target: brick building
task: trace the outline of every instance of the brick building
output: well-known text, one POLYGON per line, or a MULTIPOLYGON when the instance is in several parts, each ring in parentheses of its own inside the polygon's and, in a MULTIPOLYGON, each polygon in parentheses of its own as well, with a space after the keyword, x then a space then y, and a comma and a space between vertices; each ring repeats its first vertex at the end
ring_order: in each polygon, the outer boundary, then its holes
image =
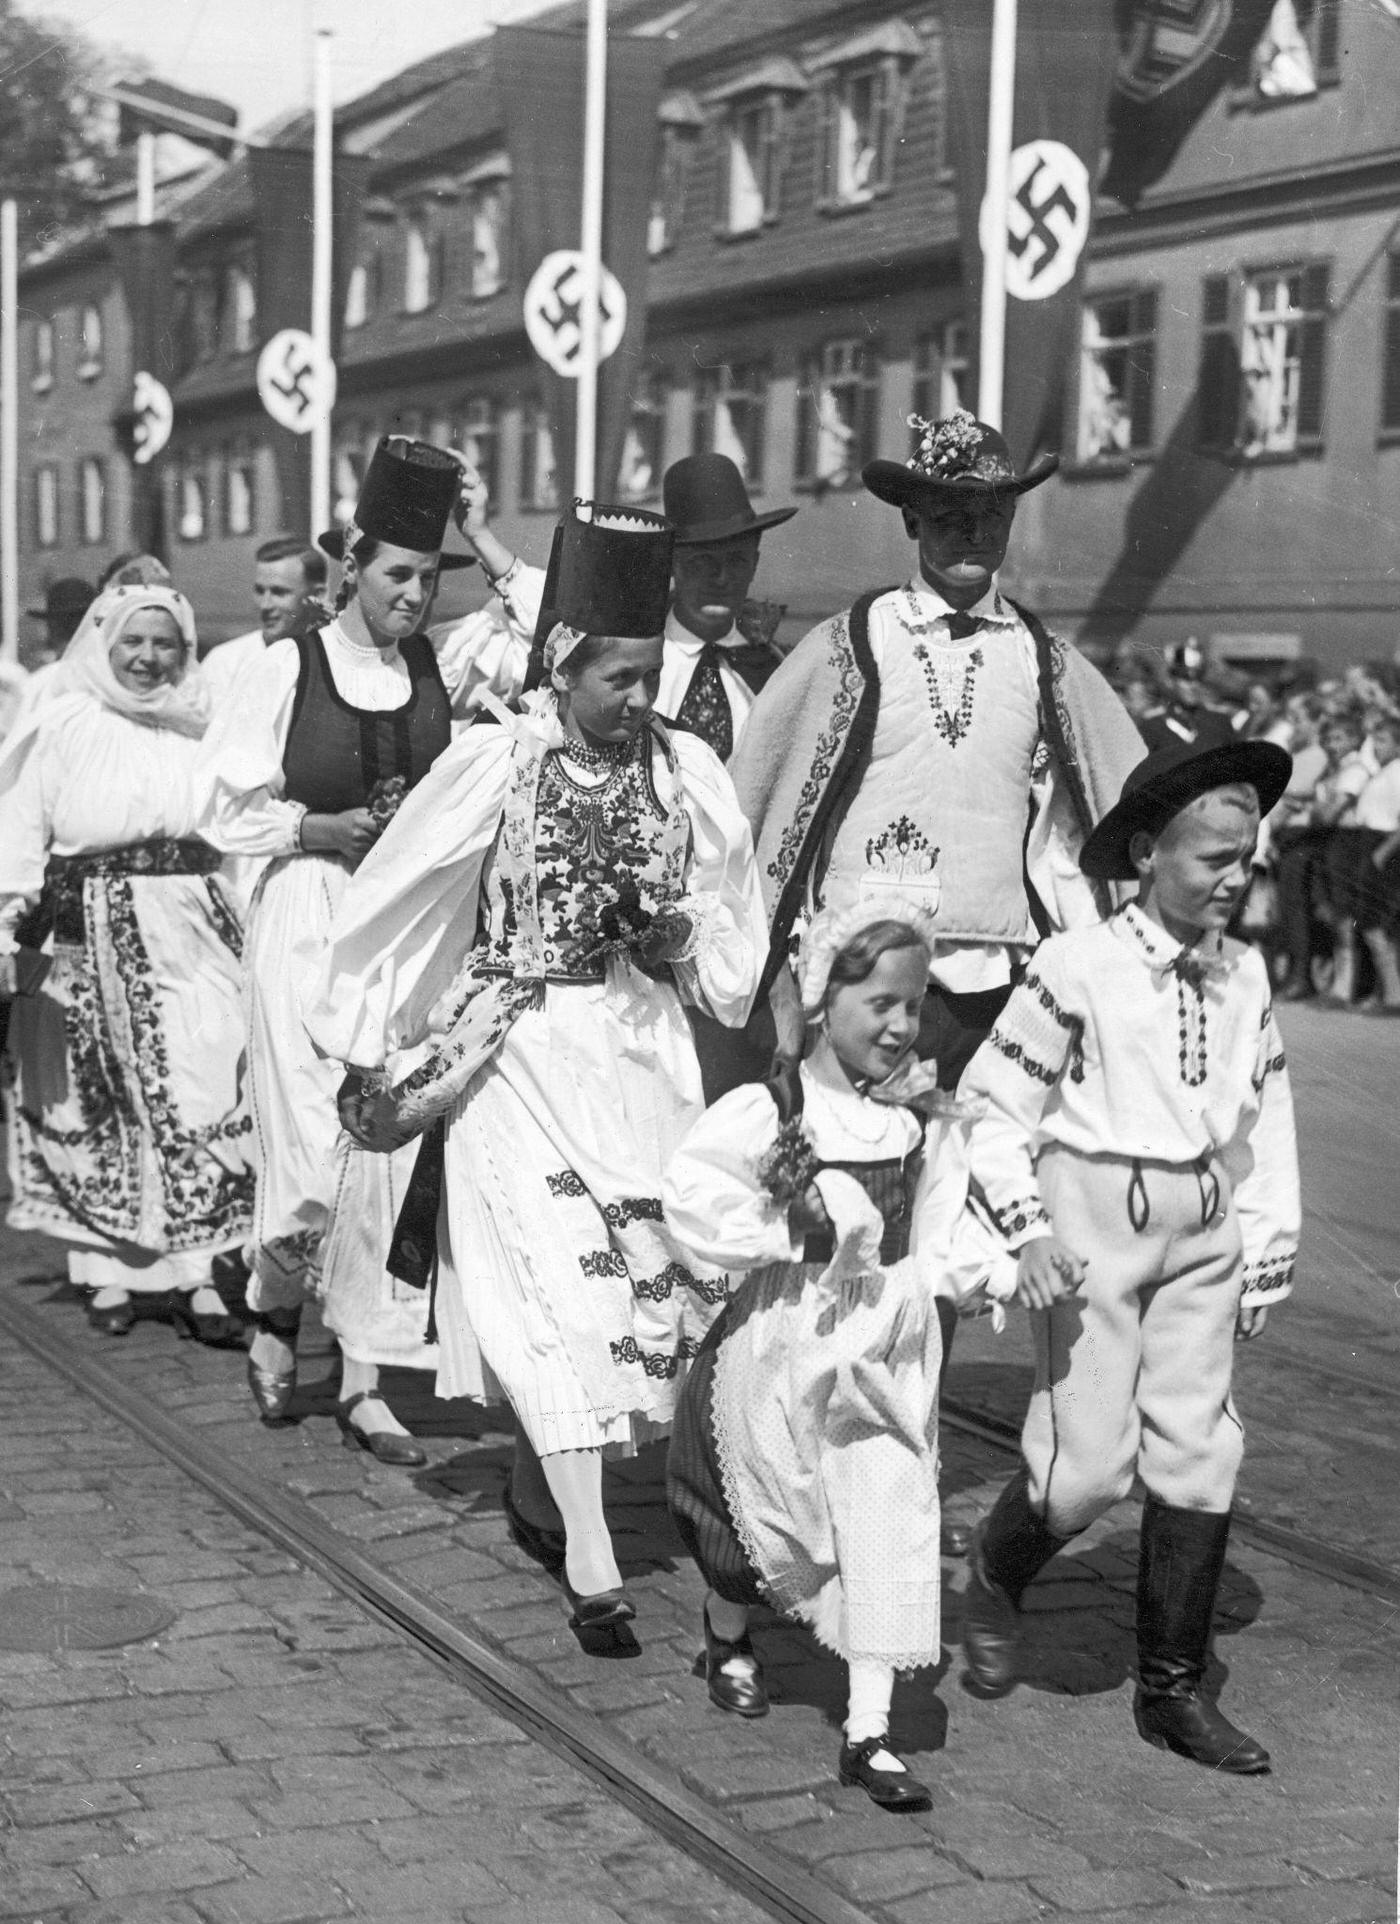
MULTIPOLYGON (((1400 95, 1400 25, 1365 0, 1296 0, 1291 69, 1266 45, 1246 81, 1208 108, 1161 179, 1132 207, 1103 203, 1089 272, 1082 349, 1063 428, 1067 475, 1023 504, 1015 586, 1069 632, 1106 647, 1130 635, 1156 646, 1193 631, 1242 659, 1306 652, 1333 663, 1392 651, 1400 596, 1383 542, 1400 509, 1400 148, 1392 102, 1400 95)), ((961 394, 965 356, 954 184, 945 159, 944 65, 935 4, 613 0, 613 29, 662 35, 669 48, 652 219, 645 366, 636 386, 622 491, 649 501, 669 460, 711 446, 739 457, 761 506, 799 500, 802 513, 766 538, 759 590, 788 604, 787 635, 910 564, 899 518, 859 489, 862 461, 908 448, 907 414, 941 412, 961 394)), ((511 175, 488 37, 422 62, 337 114, 341 141, 373 162, 348 299, 334 430, 336 498, 352 498, 369 444, 389 428, 452 439, 488 470, 504 537, 542 559, 556 503, 551 446, 521 315, 523 277, 511 246, 511 175)), ((166 478, 171 560, 211 640, 247 625, 250 554, 258 539, 302 517, 281 500, 252 382, 258 334, 247 168, 234 160, 179 201, 184 362, 166 478)), ((109 422, 128 381, 121 315, 99 238, 25 273, 22 369, 36 366, 43 321, 54 327, 54 375, 22 440, 24 591, 31 601, 46 577, 83 570, 85 461, 104 463, 107 547, 123 542, 123 474, 109 422), (102 313, 104 371, 80 376, 82 312, 102 313), (58 515, 39 546, 41 503, 57 489, 58 515)), ((465 606, 481 591, 470 575, 444 592, 465 606)))

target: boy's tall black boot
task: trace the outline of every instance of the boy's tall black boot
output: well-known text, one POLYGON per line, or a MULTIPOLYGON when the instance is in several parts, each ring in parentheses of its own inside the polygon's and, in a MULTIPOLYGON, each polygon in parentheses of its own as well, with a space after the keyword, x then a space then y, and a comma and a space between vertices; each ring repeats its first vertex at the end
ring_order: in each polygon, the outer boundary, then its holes
POLYGON ((1252 1738, 1234 1727, 1202 1692, 1214 1606, 1223 1567, 1231 1517, 1172 1508, 1149 1494, 1143 1507, 1137 1601, 1137 1625, 1139 1684, 1133 1709, 1139 1734, 1148 1742, 1229 1774, 1264 1774, 1271 1768, 1268 1753, 1252 1738))
POLYGON ((1022 1467, 1002 1491, 994 1507, 975 1532, 969 1552, 969 1582, 964 1596, 962 1637, 965 1662, 971 1680, 987 1695, 1002 1695, 1016 1682, 1020 1601, 1025 1590, 1036 1574, 1071 1539, 1055 1536, 1029 1505, 1027 1472, 1022 1467))

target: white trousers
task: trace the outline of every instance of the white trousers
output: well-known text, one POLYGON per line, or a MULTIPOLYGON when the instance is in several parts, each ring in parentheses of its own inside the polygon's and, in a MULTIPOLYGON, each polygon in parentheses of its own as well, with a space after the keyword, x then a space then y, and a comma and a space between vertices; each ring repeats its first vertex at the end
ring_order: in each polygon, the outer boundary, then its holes
POLYGON ((1041 1157, 1037 1173, 1056 1235, 1087 1263, 1087 1276, 1074 1298, 1032 1316, 1037 1377, 1022 1437, 1032 1503, 1056 1535, 1074 1535, 1131 1491, 1135 1474, 1165 1505, 1214 1513, 1228 1512, 1243 1450, 1243 1430, 1231 1399, 1234 1336, 1243 1278, 1240 1232, 1223 1169, 1080 1155, 1053 1145, 1041 1157))

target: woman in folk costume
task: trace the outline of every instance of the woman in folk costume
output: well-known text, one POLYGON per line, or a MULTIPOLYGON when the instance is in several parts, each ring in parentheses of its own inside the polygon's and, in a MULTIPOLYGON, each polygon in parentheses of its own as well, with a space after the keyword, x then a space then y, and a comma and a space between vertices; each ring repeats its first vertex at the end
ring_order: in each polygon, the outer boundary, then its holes
POLYGON ((722 764, 700 740, 653 721, 670 559, 670 529, 656 517, 581 504, 563 523, 552 560, 546 684, 524 699, 523 712, 467 732, 439 762, 354 879, 335 921, 329 961, 309 1025, 319 1047, 356 1070, 341 1112, 363 1142, 387 1147, 445 1113, 445 1221, 451 1253, 438 1287, 439 1395, 506 1398, 521 1430, 507 1508, 519 1540, 560 1572, 574 1627, 605 1630, 631 1617, 602 1507, 602 1458, 667 1432, 678 1384, 725 1295, 725 1277, 686 1260, 661 1217, 661 1172, 702 1103, 683 999, 737 1025, 747 1017, 765 932, 750 839, 722 764), (379 1073, 390 1054, 432 1037, 435 1054, 392 1090, 379 1073))
POLYGON ((889 1809, 927 1809, 928 1794, 886 1742, 894 1673, 941 1660, 937 1410, 941 1341, 935 1294, 954 1273, 961 1293, 1009 1295, 1015 1275, 1000 1242, 969 1212, 966 1147, 957 1104, 937 1090, 933 1069, 912 1059, 934 930, 926 910, 888 890, 883 900, 820 915, 806 934, 798 967, 811 1048, 799 1070, 733 1090, 705 1113, 670 1164, 662 1191, 667 1223, 700 1261, 748 1272, 710 1336, 683 1389, 673 1431, 668 1480, 673 1517, 709 1583, 704 1616, 706 1677, 713 1702, 744 1717, 765 1714, 769 1700, 747 1630, 748 1607, 762 1601, 802 1620, 849 1665, 851 1691, 838 1773, 889 1809))
POLYGON ((318 976, 331 918, 353 871, 374 844, 402 796, 419 782, 450 740, 454 714, 467 711, 495 673, 517 676, 516 657, 528 649, 531 613, 501 601, 431 638, 421 634, 442 571, 472 565, 468 557, 441 553, 449 521, 471 508, 474 479, 455 455, 427 444, 383 439, 371 460, 352 524, 319 543, 344 561, 338 615, 325 629, 273 643, 259 671, 236 684, 210 732, 212 787, 206 832, 215 845, 237 856, 265 859, 248 918, 249 1081, 258 1169, 249 1302, 257 1328, 249 1359, 249 1384, 264 1420, 281 1419, 296 1385, 295 1342, 306 1291, 326 1283, 328 1323, 339 1333, 345 1360, 339 1416, 346 1435, 386 1461, 409 1464, 425 1460, 377 1392, 380 1364, 409 1362, 431 1367, 423 1297, 395 1285, 382 1269, 409 1168, 338 1150, 337 1070, 315 1052, 302 1020, 318 976), (339 1196, 338 1271, 321 1276, 329 1212, 339 1196))
POLYGON ((134 1324, 133 1294, 171 1293, 171 1314, 181 1335, 224 1344, 238 1335, 211 1283, 211 1261, 244 1241, 251 1220, 251 1123, 242 1097, 239 921, 219 875, 220 857, 198 834, 204 797, 200 748, 210 712, 190 605, 171 588, 138 586, 113 589, 96 602, 55 670, 49 690, 0 756, 0 992, 16 995, 11 1030, 10 1224, 55 1235, 70 1244, 69 1276, 94 1290, 88 1313, 97 1329, 124 1336, 134 1324))

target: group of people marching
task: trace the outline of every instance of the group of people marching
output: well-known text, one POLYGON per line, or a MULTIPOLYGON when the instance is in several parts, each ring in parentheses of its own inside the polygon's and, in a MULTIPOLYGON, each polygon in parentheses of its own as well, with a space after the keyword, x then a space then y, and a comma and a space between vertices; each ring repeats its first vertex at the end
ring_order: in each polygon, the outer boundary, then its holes
POLYGON ((782 656, 744 614, 764 532, 796 511, 755 512, 732 462, 693 455, 665 475, 663 515, 579 501, 562 517, 545 572, 513 556, 489 528, 483 487, 458 456, 417 442, 381 442, 350 525, 320 543, 342 566, 336 609, 209 675, 183 595, 144 579, 108 587, 0 749, 0 985, 9 997, 11 1222, 63 1237, 98 1330, 126 1333, 137 1292, 163 1292, 180 1333, 223 1344, 242 1340, 215 1282, 247 1264, 248 1384, 265 1421, 288 1416, 303 1305, 315 1295, 344 1355, 338 1416, 347 1441, 392 1464, 425 1460, 378 1391, 382 1366, 435 1368, 438 1394, 508 1403, 518 1435, 504 1506, 514 1538, 558 1577, 570 1623, 593 1649, 635 1617, 603 1507, 603 1461, 670 1435, 668 1494, 678 1530, 705 1577, 704 1670, 714 1704, 749 1718, 770 1708, 748 1614, 762 1604, 799 1619, 850 1671, 840 1777, 890 1809, 926 1808, 929 1795, 887 1742, 895 1673, 940 1660, 940 1555, 969 1549, 939 1523, 938 1400, 959 1314, 1017 1299, 1030 1312, 1038 1367, 1019 1472, 972 1538, 962 1637, 971 1678, 991 1694, 1014 1683, 1020 1596, 1045 1561, 1143 1480, 1137 1724, 1149 1741, 1230 1772, 1269 1767, 1201 1689, 1243 1435, 1229 1395, 1232 1349, 1290 1289, 1300 1209, 1290 1099, 1263 963, 1224 934, 1290 758, 1267 741, 1151 753, 1098 673, 996 586, 1019 497, 1053 473, 1053 458, 1019 475, 999 434, 962 412, 922 430, 909 462, 874 461, 864 483, 901 515, 917 559, 906 583, 862 596, 782 656), (478 559, 494 591, 477 615, 428 626, 439 576, 478 559))

